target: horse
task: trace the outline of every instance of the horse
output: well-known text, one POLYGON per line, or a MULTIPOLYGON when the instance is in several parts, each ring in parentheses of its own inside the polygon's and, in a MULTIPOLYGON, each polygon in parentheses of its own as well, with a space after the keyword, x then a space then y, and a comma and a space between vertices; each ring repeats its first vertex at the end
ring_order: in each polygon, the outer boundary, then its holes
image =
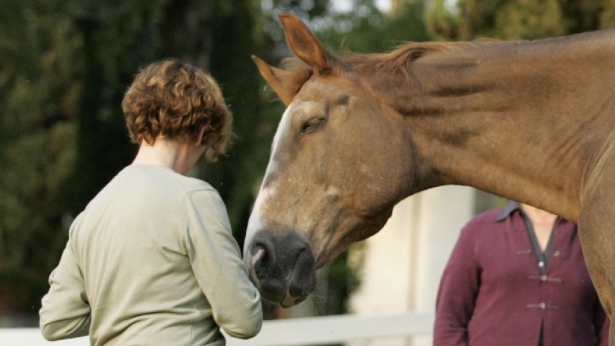
POLYGON ((578 224, 581 242, 590 274, 605 310, 612 316, 615 287, 615 231, 609 230, 615 223, 615 30, 606 30, 532 41, 430 42, 408 42, 386 53, 336 55, 328 51, 301 20, 292 14, 284 13, 278 16, 283 24, 287 43, 293 55, 281 68, 271 66, 257 57, 252 57, 260 73, 286 106, 272 143, 270 159, 248 223, 244 248, 244 258, 251 278, 265 299, 289 307, 305 299, 315 286, 315 270, 330 262, 352 243, 367 238, 380 230, 399 201, 417 192, 447 184, 466 185, 546 210, 578 224))

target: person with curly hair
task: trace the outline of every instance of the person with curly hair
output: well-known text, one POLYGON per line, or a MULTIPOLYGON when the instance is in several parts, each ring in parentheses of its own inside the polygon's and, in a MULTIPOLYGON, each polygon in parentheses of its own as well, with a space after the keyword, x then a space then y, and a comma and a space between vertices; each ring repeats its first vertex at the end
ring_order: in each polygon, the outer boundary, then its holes
POLYGON ((40 313, 40 328, 48 341, 89 335, 91 345, 226 345, 220 328, 233 337, 249 338, 259 333, 262 322, 262 311, 259 292, 249 280, 237 242, 233 238, 225 206, 218 192, 208 183, 185 175, 205 152, 206 159, 213 161, 224 151, 232 134, 232 118, 217 84, 211 76, 192 66, 175 60, 167 60, 152 64, 141 71, 127 91, 122 104, 131 140, 140 146, 132 164, 123 169, 88 204, 71 225, 68 242, 57 268, 49 275, 50 290, 43 298, 40 313))

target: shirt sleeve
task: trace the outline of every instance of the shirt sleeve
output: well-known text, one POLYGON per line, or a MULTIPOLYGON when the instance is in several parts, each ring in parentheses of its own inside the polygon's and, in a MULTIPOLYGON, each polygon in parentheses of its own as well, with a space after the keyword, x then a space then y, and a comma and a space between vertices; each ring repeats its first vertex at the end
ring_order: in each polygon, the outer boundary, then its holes
POLYGON ((77 263, 69 240, 58 265, 54 271, 50 274, 49 280, 50 288, 47 294, 42 298, 42 307, 39 312, 40 322, 40 326, 43 336, 48 340, 56 340, 84 336, 88 335, 91 318, 91 311, 86 292, 83 277, 77 263))
POLYGON ((259 292, 249 279, 247 270, 243 262, 237 242, 233 237, 225 206, 218 193, 211 190, 194 191, 191 196, 193 215, 189 218, 187 248, 194 273, 199 284, 211 306, 213 317, 217 324, 231 336, 241 338, 251 338, 260 331, 262 323, 262 308, 259 292))
POLYGON ((480 278, 480 268, 475 258, 472 243, 472 233, 464 228, 457 242, 446 267, 441 280, 436 303, 436 318, 434 328, 434 346, 453 346, 468 345, 468 324, 473 314, 480 278))

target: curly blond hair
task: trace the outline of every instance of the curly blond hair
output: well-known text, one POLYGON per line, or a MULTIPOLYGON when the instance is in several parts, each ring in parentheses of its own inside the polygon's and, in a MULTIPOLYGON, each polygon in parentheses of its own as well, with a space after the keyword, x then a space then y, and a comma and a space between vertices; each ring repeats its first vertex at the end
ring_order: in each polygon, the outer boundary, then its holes
POLYGON ((197 68, 174 59, 154 63, 141 70, 125 94, 122 104, 131 141, 139 144, 144 141, 152 146, 158 137, 188 143, 196 141, 202 129, 205 129, 201 144, 208 145, 205 154, 208 160, 215 161, 218 155, 224 152, 232 134, 232 115, 228 109, 217 82, 210 76, 197 68))

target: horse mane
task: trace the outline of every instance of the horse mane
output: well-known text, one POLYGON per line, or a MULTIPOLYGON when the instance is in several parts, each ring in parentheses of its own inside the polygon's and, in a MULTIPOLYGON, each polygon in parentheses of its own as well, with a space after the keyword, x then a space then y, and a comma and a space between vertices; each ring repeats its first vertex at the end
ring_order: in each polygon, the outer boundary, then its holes
MULTIPOLYGON (((445 42, 407 42, 400 45, 388 52, 382 53, 358 53, 341 51, 333 55, 337 61, 333 64, 333 71, 342 74, 348 71, 354 71, 364 76, 387 75, 397 74, 403 78, 414 78, 411 68, 413 63, 421 58, 441 53, 458 52, 496 48, 493 46, 513 46, 538 47, 547 44, 556 44, 565 43, 571 40, 584 39, 606 35, 612 35, 614 29, 597 32, 589 32, 568 36, 534 40, 503 41, 492 39, 481 39, 473 41, 445 42)), ((287 72, 283 87, 293 93, 298 92, 303 85, 314 73, 311 67, 296 57, 285 58, 282 63, 283 67, 287 72)))
POLYGON ((478 42, 474 41, 468 42, 407 42, 386 53, 366 54, 351 54, 342 58, 345 63, 351 65, 353 70, 359 71, 366 74, 389 72, 402 72, 406 75, 408 75, 413 62, 420 58, 439 53, 468 50, 478 48, 502 41, 490 40, 478 42))
POLYGON ((368 54, 350 53, 346 56, 340 58, 343 62, 351 66, 353 70, 363 72, 367 74, 386 71, 393 72, 403 71, 408 72, 413 62, 420 58, 439 53, 468 51, 478 49, 478 50, 487 48, 511 46, 517 46, 532 47, 545 46, 549 44, 558 44, 567 43, 573 40, 585 40, 602 37, 606 35, 610 36, 615 32, 615 28, 601 31, 588 32, 565 36, 545 38, 533 40, 518 40, 504 41, 496 39, 482 38, 472 41, 442 42, 407 42, 400 45, 396 48, 386 53, 376 53, 368 54))
MULTIPOLYGON (((341 64, 337 69, 342 73, 347 69, 354 70, 364 74, 402 72, 406 75, 408 75, 413 62, 422 57, 437 53, 467 50, 480 47, 503 41, 489 40, 488 41, 456 42, 407 42, 388 52, 384 53, 371 53, 367 54, 350 52, 342 52, 335 56, 340 60, 341 64)), ((292 91, 298 92, 301 87, 311 76, 314 72, 311 67, 296 57, 289 57, 282 61, 282 68, 289 72, 290 79, 285 81, 285 87, 292 91)))

